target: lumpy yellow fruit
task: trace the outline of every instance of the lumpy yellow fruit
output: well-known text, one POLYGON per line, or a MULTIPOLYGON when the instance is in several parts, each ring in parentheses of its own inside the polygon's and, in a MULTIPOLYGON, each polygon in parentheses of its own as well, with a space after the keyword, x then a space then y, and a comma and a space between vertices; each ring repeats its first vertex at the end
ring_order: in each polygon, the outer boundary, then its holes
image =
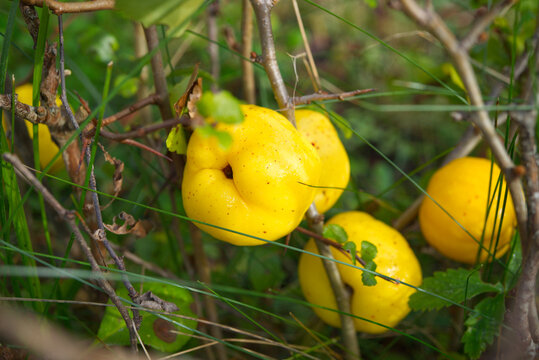
MULTIPOLYGON (((46 124, 38 124, 39 152, 41 168, 44 168, 53 158, 59 151, 59 149, 52 139, 49 129, 46 124)), ((32 104, 32 94, 33 90, 31 84, 25 84, 15 88, 15 93, 18 94, 18 101, 30 105, 32 104)), ((60 155, 53 164, 49 172, 52 173, 56 173, 65 167, 64 163, 60 155)), ((28 130, 29 135, 33 140, 33 124, 29 121, 25 119, 25 123, 28 130)), ((56 102, 57 106, 61 106, 61 101, 59 97, 57 97, 56 102)))
MULTIPOLYGON (((418 260, 405 239, 399 232, 382 222, 363 212, 353 211, 339 214, 326 223, 341 225, 347 232, 349 241, 353 241, 359 251, 362 241, 367 241, 377 246, 377 255, 374 260, 377 265, 376 272, 418 287, 422 281, 422 273, 418 260)), ((393 328, 409 313, 408 298, 415 290, 408 286, 391 282, 378 278, 375 286, 365 286, 362 281, 362 271, 339 263, 338 268, 344 283, 352 289, 353 293, 351 297, 351 310, 352 314, 393 328)), ((300 285, 307 302, 332 309, 337 309, 336 301, 322 263, 322 259, 303 253, 300 258, 298 271, 300 285)), ((323 321, 332 326, 341 327, 339 313, 315 307, 312 308, 323 321)), ((356 330, 373 334, 385 333, 386 328, 367 321, 354 318, 356 330)), ((332 247, 334 259, 351 264, 351 259, 332 247)), ((319 254, 314 240, 310 238, 305 247, 306 251, 319 254)))
POLYGON ((439 205, 426 196, 419 210, 419 219, 422 233, 427 241, 442 254, 454 260, 471 264, 475 263, 480 249, 480 241, 487 250, 482 249, 478 261, 483 262, 487 260, 489 252, 500 258, 509 248, 516 221, 516 217, 511 197, 508 192, 506 203, 504 207, 504 198, 506 190, 506 184, 504 179, 498 182, 500 171, 497 165, 486 159, 473 157, 465 157, 452 161, 435 172, 430 180, 426 191, 439 205), (487 217, 487 207, 490 210, 487 217))
POLYGON ((227 150, 222 148, 215 137, 205 137, 196 129, 188 142, 186 163, 182 185, 182 198, 186 214, 193 219, 235 231, 236 233, 201 224, 195 223, 200 228, 216 238, 237 245, 259 245, 265 242, 239 234, 243 233, 272 241, 276 240, 290 233, 300 222, 314 198, 315 189, 308 185, 317 185, 320 177, 320 159, 315 150, 288 121, 285 117, 272 110, 252 105, 243 105, 244 122, 232 125, 220 123, 216 125, 217 130, 229 132, 233 140, 231 145, 227 150))
POLYGON ((297 110, 295 113, 296 122, 298 130, 311 144, 317 151, 321 159, 322 171, 319 185, 321 188, 317 189, 314 202, 318 211, 323 213, 330 209, 340 197, 349 180, 350 174, 350 162, 346 151, 338 136, 337 132, 325 114, 310 110, 297 110))

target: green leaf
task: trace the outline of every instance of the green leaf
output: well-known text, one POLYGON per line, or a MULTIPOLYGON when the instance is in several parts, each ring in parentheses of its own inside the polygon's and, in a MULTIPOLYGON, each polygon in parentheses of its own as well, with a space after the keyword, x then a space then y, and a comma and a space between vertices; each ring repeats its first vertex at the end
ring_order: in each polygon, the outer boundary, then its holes
MULTIPOLYGON (((140 311, 142 318, 142 324, 138 332, 144 344, 150 346, 159 351, 170 353, 177 351, 182 348, 191 337, 190 336, 197 325, 197 321, 193 319, 189 319, 178 317, 170 317, 176 322, 184 326, 179 326, 158 316, 146 311, 140 311)), ((130 345, 129 333, 124 322, 115 306, 109 306, 106 310, 98 332, 98 337, 107 344, 130 345)), ((193 300, 189 292, 182 288, 171 285, 155 282, 155 283, 144 283, 144 292, 150 291, 163 300, 174 303, 180 309, 172 313, 194 318, 195 316, 190 309, 193 300)), ((120 297, 128 298, 128 294, 126 289, 123 287, 116 292, 120 297)))
POLYGON ((427 292, 417 292, 411 295, 409 301, 409 305, 412 310, 428 310, 439 309, 443 307, 450 306, 450 302, 428 294, 432 293, 451 300, 456 303, 460 303, 466 300, 474 297, 482 293, 491 292, 499 293, 503 291, 503 287, 500 283, 492 284, 483 282, 478 271, 460 268, 458 269, 449 269, 445 272, 435 272, 434 276, 424 279, 423 284, 421 288, 427 292))
POLYGON ((169 27, 167 31, 167 36, 177 37, 184 33, 190 19, 204 3, 204 0, 148 0, 142 1, 120 0, 116 0, 115 7, 121 14, 132 20, 142 23, 146 28, 152 25, 159 24, 167 25, 169 27))
POLYGON ((243 122, 244 117, 240 107, 240 102, 233 95, 226 91, 222 91, 216 94, 209 91, 203 93, 202 97, 197 103, 198 110, 203 117, 211 117, 214 121, 230 124, 235 124, 243 122))
POLYGON ((210 125, 207 125, 197 128, 197 131, 204 137, 208 137, 212 136, 216 137, 221 148, 225 150, 231 146, 233 140, 231 135, 225 131, 221 131, 216 129, 210 125))
MULTIPOLYGON (((377 284, 377 281, 375 275, 364 271, 362 273, 362 281, 365 286, 373 286, 377 284)), ((365 268, 372 271, 375 271, 377 267, 376 263, 372 261, 366 263, 365 268)))
POLYGON ((366 263, 371 262, 372 262, 377 255, 377 247, 373 244, 367 241, 362 241, 361 246, 361 257, 366 263))
POLYGON ((324 226, 323 231, 323 237, 334 240, 342 244, 343 244, 348 241, 348 236, 344 228, 341 226, 337 224, 329 224, 324 226))
POLYGON ((166 142, 167 149, 172 152, 179 154, 185 154, 187 146, 186 141, 185 134, 182 125, 177 126, 172 128, 170 132, 167 137, 166 142))
POLYGON ((499 329, 503 320, 505 309, 504 293, 501 293, 494 297, 489 297, 484 299, 475 306, 476 312, 470 313, 465 323, 467 328, 462 337, 462 341, 464 344, 464 352, 473 359, 477 359, 486 348, 494 339, 499 333, 499 329))
POLYGON ((357 248, 355 242, 351 241, 348 241, 343 244, 343 249, 349 252, 352 260, 353 265, 357 264, 356 263, 357 248))

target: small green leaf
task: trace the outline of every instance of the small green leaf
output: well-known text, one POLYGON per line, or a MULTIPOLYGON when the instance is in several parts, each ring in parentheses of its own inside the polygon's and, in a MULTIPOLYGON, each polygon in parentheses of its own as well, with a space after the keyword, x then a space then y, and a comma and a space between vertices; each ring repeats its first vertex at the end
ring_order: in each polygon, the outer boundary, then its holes
POLYGON ((357 248, 355 242, 351 241, 348 241, 343 244, 343 249, 349 252, 352 260, 353 265, 357 264, 356 263, 357 248))
POLYGON ((343 244, 348 241, 348 236, 345 230, 342 226, 335 224, 329 224, 324 226, 323 233, 323 237, 334 240, 342 244, 343 244))
MULTIPOLYGON (((377 282, 376 278, 374 274, 363 271, 362 274, 362 281, 365 286, 373 286, 377 284, 377 282)), ((366 262, 365 268, 372 271, 376 271, 377 265, 372 261, 368 261, 370 262, 366 262)))
POLYGON ((231 145, 233 140, 231 135, 228 132, 215 129, 212 125, 206 125, 201 127, 197 128, 197 131, 204 137, 208 137, 212 136, 216 138, 221 148, 224 150, 228 149, 231 145))
POLYGON ((202 97, 197 103, 198 110, 202 116, 209 117, 218 122, 229 124, 235 124, 243 122, 243 113, 241 112, 240 103, 233 95, 226 91, 222 91, 216 94, 209 91, 203 93, 202 97))
POLYGON ((474 297, 482 293, 491 292, 499 293, 503 291, 503 287, 500 283, 492 284, 483 282, 478 271, 460 268, 458 269, 449 269, 445 272, 435 272, 433 277, 424 278, 423 285, 420 287, 427 292, 417 292, 411 295, 409 301, 409 305, 412 310, 429 310, 438 309, 451 305, 451 303, 430 294, 432 293, 451 300, 456 303, 460 303, 466 300, 474 297))
POLYGON ((172 152, 179 154, 185 154, 187 146, 186 143, 185 134, 182 125, 177 126, 172 128, 170 132, 167 137, 166 142, 167 149, 172 152))
POLYGON ((486 348, 494 339, 499 333, 499 329, 503 320, 505 309, 504 293, 501 293, 494 297, 489 297, 484 299, 475 306, 476 312, 470 313, 465 323, 467 328, 462 337, 462 341, 464 344, 464 351, 472 359, 477 359, 486 348))
MULTIPOLYGON (((159 351, 170 353, 175 352, 182 348, 191 337, 190 336, 197 325, 197 320, 171 316, 171 319, 184 326, 179 326, 156 315, 146 311, 140 311, 142 318, 142 324, 138 331, 143 343, 150 346, 159 351)), ((109 306, 106 310, 98 331, 98 338, 108 344, 129 345, 130 341, 128 330, 116 307, 109 306)), ((144 283, 144 292, 150 291, 163 300, 169 302, 175 303, 179 310, 172 313, 193 318, 195 317, 190 308, 193 299, 188 291, 182 288, 176 286, 155 282, 155 283, 144 283)), ((126 288, 117 289, 117 293, 120 297, 129 298, 126 288)))
POLYGON ((371 262, 374 260, 377 255, 377 247, 373 244, 367 241, 362 241, 361 246, 361 257, 366 263, 371 262))

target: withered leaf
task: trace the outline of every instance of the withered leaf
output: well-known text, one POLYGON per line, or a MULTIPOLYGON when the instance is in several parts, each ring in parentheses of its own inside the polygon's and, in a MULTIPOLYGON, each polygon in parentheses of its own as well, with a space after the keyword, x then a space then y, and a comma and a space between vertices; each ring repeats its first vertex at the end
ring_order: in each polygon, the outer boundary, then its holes
POLYGON ((185 92, 184 93, 180 98, 174 105, 174 109, 177 115, 177 116, 181 116, 184 110, 190 96, 193 91, 193 89, 198 83, 198 63, 197 63, 194 68, 192 73, 187 87, 185 92))
POLYGON ((123 211, 119 215, 115 216, 112 224, 104 224, 104 227, 109 231, 115 234, 120 235, 131 234, 140 237, 144 237, 151 228, 151 223, 146 220, 140 220, 136 221, 133 216, 123 211))
MULTIPOLYGON (((117 197, 120 192, 122 188, 123 180, 123 175, 122 175, 124 168, 124 163, 120 160, 110 155, 100 143, 99 145, 103 152, 106 161, 114 166, 113 183, 114 197, 117 197)), ((102 210, 103 210, 110 206, 114 200, 113 197, 106 205, 102 206, 102 210)))

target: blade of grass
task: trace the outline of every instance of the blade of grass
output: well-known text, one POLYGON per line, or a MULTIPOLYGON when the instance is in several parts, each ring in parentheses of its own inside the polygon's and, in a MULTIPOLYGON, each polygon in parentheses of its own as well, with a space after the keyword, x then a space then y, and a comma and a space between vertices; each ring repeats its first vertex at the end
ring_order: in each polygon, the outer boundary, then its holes
MULTIPOLYGON (((50 15, 49 10, 46 4, 42 8, 36 48, 34 55, 33 82, 32 105, 36 107, 40 105, 40 86, 42 78, 44 55, 50 15)), ((44 235, 49 253, 52 254, 52 247, 45 206, 45 203, 42 195, 38 192, 38 201, 39 203, 44 235)), ((34 165, 35 169, 41 169, 39 146, 39 125, 34 123, 32 128, 33 134, 33 143, 34 165)))
MULTIPOLYGON (((4 201, 2 201, 2 210, 3 220, 9 219, 13 219, 13 223, 14 230, 19 246, 23 249, 32 251, 32 246, 28 226, 22 205, 20 190, 18 185, 13 167, 9 164, 2 160, 0 169, 3 183, 2 192, 5 192, 3 198, 8 200, 8 208, 6 212, 4 201)), ((19 5, 19 0, 15 0, 11 4, 7 25, 6 34, 3 45, 0 60, 0 90, 4 92, 7 72, 8 57, 17 9, 19 5)), ((35 273, 23 283, 24 287, 32 297, 41 297, 41 288, 39 279, 35 273)), ((2 152, 9 150, 3 126, 1 127, 0 146, 2 152)), ((10 221, 5 221, 3 227, 3 238, 9 238, 11 223, 10 221)), ((23 258, 22 263, 32 268, 36 266, 35 262, 28 258, 23 258)), ((43 312, 43 305, 39 303, 32 305, 36 311, 43 312)), ((13 110, 11 115, 14 116, 13 110)))

